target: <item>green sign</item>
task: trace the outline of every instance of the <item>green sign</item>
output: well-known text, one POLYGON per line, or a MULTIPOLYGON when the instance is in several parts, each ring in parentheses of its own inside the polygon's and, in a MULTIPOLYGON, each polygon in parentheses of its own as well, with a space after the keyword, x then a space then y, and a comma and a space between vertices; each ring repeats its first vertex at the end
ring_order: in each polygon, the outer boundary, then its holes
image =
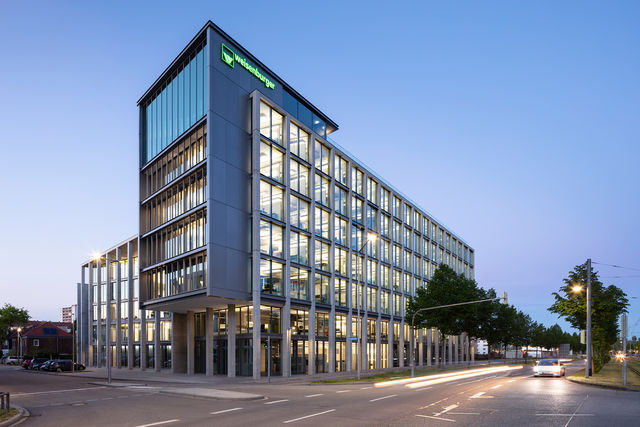
POLYGON ((234 53, 233 51, 223 44, 221 44, 221 60, 230 67, 234 69, 236 61, 239 64, 263 83, 267 88, 271 89, 275 89, 275 84, 271 81, 265 76, 255 67, 250 64, 246 59, 234 53))

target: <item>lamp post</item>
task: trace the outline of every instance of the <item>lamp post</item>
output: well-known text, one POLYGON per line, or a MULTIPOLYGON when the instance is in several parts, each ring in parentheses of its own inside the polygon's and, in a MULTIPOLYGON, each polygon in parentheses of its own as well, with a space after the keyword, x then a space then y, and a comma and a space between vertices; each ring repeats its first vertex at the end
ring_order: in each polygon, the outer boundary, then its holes
MULTIPOLYGON (((107 329, 105 333, 106 341, 105 345, 107 354, 107 380, 108 384, 111 384, 112 353, 111 348, 111 341, 110 337, 111 325, 111 316, 107 316, 110 322, 105 322, 107 329)), ((94 261, 98 264, 98 267, 101 267, 102 261, 102 256, 97 254, 93 256, 94 261)), ((105 306, 106 310, 110 310, 111 302, 108 297, 105 306)), ((109 265, 105 256, 105 266, 107 269, 107 278, 108 274, 109 265)), ((110 261, 117 263, 119 268, 120 259, 110 261)), ((108 279, 106 285, 108 286, 112 285, 108 279)), ((116 284, 119 288, 120 283, 116 284)), ((107 297, 110 295, 107 293, 107 297)))
MULTIPOLYGON (((356 307, 357 305, 356 335, 357 341, 356 345, 357 365, 357 379, 360 380, 361 366, 361 346, 362 332, 361 330, 362 324, 360 316, 360 305, 359 301, 360 285, 359 283, 356 283, 356 307)), ((374 243, 377 239, 377 235, 369 233, 366 240, 358 252, 363 255, 362 260, 362 271, 360 275, 360 280, 364 281, 365 257, 363 251, 369 242, 374 243)))
POLYGON ((22 327, 17 327, 18 339, 18 356, 21 361, 22 355, 22 350, 21 339, 21 335, 22 327))

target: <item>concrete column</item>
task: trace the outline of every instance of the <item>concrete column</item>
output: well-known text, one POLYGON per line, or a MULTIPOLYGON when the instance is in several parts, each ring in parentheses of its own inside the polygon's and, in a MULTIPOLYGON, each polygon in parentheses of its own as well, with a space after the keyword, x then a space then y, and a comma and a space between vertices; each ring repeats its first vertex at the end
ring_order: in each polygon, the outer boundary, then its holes
MULTIPOLYGON (((381 318, 379 314, 376 320, 375 342, 376 354, 375 363, 376 369, 380 369, 382 367, 381 364, 381 318)), ((378 307, 380 307, 380 301, 378 301, 378 307)), ((378 296, 380 295, 380 291, 378 291, 378 296)))
MULTIPOLYGON (((351 291, 347 298, 350 303, 348 304, 349 308, 349 311, 347 315, 347 321, 346 325, 347 329, 346 355, 346 371, 349 372, 353 370, 352 367, 353 364, 352 353, 354 347, 351 346, 356 345, 350 339, 352 336, 352 313, 351 308, 354 305, 350 302, 351 300, 351 291)), ((348 287, 349 291, 352 288, 348 287)))
POLYGON ((187 373, 187 368, 186 355, 187 351, 186 346, 186 330, 187 320, 185 314, 177 313, 173 313, 172 318, 172 373, 187 373))
POLYGON ((134 299, 133 274, 134 276, 133 263, 133 246, 130 240, 127 244, 127 269, 128 305, 128 313, 127 317, 128 331, 128 338, 127 342, 128 348, 128 369, 132 369, 135 362, 134 349, 134 323, 133 319, 134 315, 133 307, 134 299))
POLYGON ((453 336, 452 337, 453 343, 454 363, 456 363, 456 365, 459 361, 459 336, 455 335, 453 336))
POLYGON ((85 333, 87 347, 86 352, 86 362, 85 366, 93 366, 93 342, 92 331, 93 323, 97 320, 93 318, 93 283, 92 266, 93 262, 89 262, 87 266, 88 282, 89 282, 88 286, 87 309, 87 321, 88 319, 87 329, 85 333))
POLYGON ((113 278, 111 274, 111 268, 112 259, 107 251, 106 258, 106 290, 107 288, 106 297, 106 314, 105 349, 106 354, 105 357, 106 366, 113 365, 113 361, 111 359, 112 354, 111 349, 112 340, 111 339, 111 328, 113 320, 111 314, 111 305, 113 297, 112 291, 111 282, 113 278))
MULTIPOLYGON (((260 301, 260 294, 254 292, 254 295, 252 307, 253 320, 252 345, 253 349, 252 353, 253 375, 254 380, 260 379, 261 373, 261 358, 262 354, 261 339, 261 324, 260 301)), ((265 363, 268 363, 269 361, 267 356, 265 363)), ((271 349, 267 349, 268 352, 271 349)))
POLYGON ((426 366, 431 366, 432 352, 432 338, 433 330, 434 329, 430 328, 426 330, 427 334, 426 335, 427 352, 426 356, 427 360, 426 366))
POLYGON ((206 307, 205 322, 206 356, 206 376, 213 376, 214 372, 214 368, 213 357, 214 349, 213 345, 214 341, 213 336, 213 309, 209 307, 206 307))
POLYGON ((187 371, 187 375, 194 375, 194 356, 195 344, 194 335, 195 331, 194 318, 194 311, 187 311, 186 320, 186 341, 187 371))
POLYGON ((404 361, 405 356, 404 345, 404 321, 400 321, 402 322, 399 322, 400 326, 399 331, 399 346, 398 351, 399 363, 399 367, 403 367, 405 366, 404 361))
POLYGON ((147 321, 146 316, 146 310, 140 309, 140 369, 144 371, 148 368, 147 357, 147 350, 146 346, 147 342, 147 329, 146 325, 147 321))
POLYGON ((388 362, 388 367, 391 368, 393 367, 393 318, 391 317, 389 321, 388 340, 387 338, 388 350, 387 358, 388 362))
POLYGON ((115 296, 116 304, 116 343, 115 341, 116 349, 116 359, 115 364, 117 368, 122 368, 121 358, 122 360, 122 350, 121 346, 122 342, 121 329, 121 303, 122 299, 121 290, 121 250, 119 246, 116 250, 116 297, 115 296))
POLYGON ((448 335, 447 340, 448 359, 448 363, 452 365, 454 361, 453 358, 453 337, 452 335, 448 335))
MULTIPOLYGON (((315 346, 315 302, 313 302, 309 312, 309 359, 308 374, 311 375, 315 374, 316 357, 315 346)), ((313 282, 315 287, 315 276, 313 282)))
POLYGON ((435 352, 435 363, 438 367, 443 365, 440 360, 440 333, 438 329, 439 328, 435 328, 435 346, 434 344, 435 352))
POLYGON ((159 372, 163 365, 163 361, 160 343, 161 341, 161 325, 160 321, 161 311, 155 311, 154 316, 155 323, 154 328, 154 371, 159 372))
POLYGON ((290 308, 290 298, 288 298, 282 310, 282 346, 281 350, 282 370, 282 375, 286 377, 291 377, 291 341, 290 308))
POLYGON ((472 363, 476 362, 475 361, 475 357, 476 343, 477 342, 474 338, 474 340, 472 340, 470 348, 470 358, 472 363))
POLYGON ((236 377, 236 327, 235 304, 229 304, 227 314, 227 335, 228 339, 227 346, 227 377, 236 377))
POLYGON ((418 361, 417 365, 419 366, 423 366, 424 352, 424 330, 422 327, 418 332, 418 361))
POLYGON ((102 360, 102 346, 104 343, 102 337, 102 330, 104 326, 102 318, 102 295, 101 288, 102 284, 101 269, 101 261, 96 262, 97 274, 96 293, 97 291, 97 316, 96 323, 97 327, 96 336, 96 367, 103 367, 102 360))

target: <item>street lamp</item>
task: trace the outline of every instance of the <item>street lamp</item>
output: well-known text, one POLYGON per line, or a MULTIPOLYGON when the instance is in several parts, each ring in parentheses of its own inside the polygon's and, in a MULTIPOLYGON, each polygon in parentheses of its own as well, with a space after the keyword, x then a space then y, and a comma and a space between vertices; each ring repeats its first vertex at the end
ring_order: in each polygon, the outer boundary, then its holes
MULTIPOLYGON (((110 336, 111 328, 111 319, 108 315, 109 322, 105 322, 107 329, 105 333, 106 341, 105 345, 107 353, 107 379, 109 384, 111 384, 112 353, 111 348, 110 336)), ((93 255, 93 259, 100 267, 102 263, 102 256, 97 253, 93 255)), ((106 301, 105 309, 110 310, 111 301, 106 301)), ((119 264, 120 260, 116 259, 117 260, 109 260, 119 264)), ((109 266, 105 261, 105 265, 108 271, 109 266)), ((110 286, 110 281, 107 281, 107 286, 110 286)), ((99 323, 101 319, 97 319, 99 323)), ((105 259, 106 262, 106 256, 105 259)))
MULTIPOLYGON (((592 354, 591 343, 592 339, 591 310, 591 259, 587 259, 586 265, 587 271, 586 301, 586 351, 587 355, 585 373, 585 378, 589 378, 591 376, 592 362, 592 354)), ((572 292, 578 293, 582 291, 583 287, 577 284, 572 287, 572 292)))
MULTIPOLYGON (((357 323, 356 331, 357 345, 356 343, 357 366, 357 379, 360 380, 361 364, 361 338, 362 332, 361 330, 362 324, 360 316, 360 306, 359 302, 360 284, 356 282, 356 295, 357 317, 356 323, 357 323)), ((360 279, 364 282, 365 257, 363 251, 369 243, 374 243, 377 239, 377 235, 372 233, 368 233, 366 240, 358 252, 363 255, 362 260, 362 271, 360 275, 360 279)))
POLYGON ((22 357, 22 350, 21 339, 21 335, 22 327, 18 327, 16 328, 18 335, 18 356, 20 360, 22 357))

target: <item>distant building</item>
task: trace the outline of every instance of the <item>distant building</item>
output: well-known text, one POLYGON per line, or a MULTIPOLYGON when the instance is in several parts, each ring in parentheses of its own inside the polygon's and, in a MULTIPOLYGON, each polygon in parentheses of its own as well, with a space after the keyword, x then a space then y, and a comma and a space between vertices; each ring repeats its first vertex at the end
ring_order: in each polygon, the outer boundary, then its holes
POLYGON ((75 303, 74 305, 67 307, 62 307, 61 310, 61 321, 65 323, 71 323, 73 320, 73 314, 75 303))
POLYGON ((11 354, 26 356, 32 356, 49 354, 68 355, 72 355, 73 337, 71 333, 72 324, 63 322, 33 321, 29 321, 28 325, 23 327, 20 334, 16 330, 12 330, 9 337, 9 346, 11 354))

